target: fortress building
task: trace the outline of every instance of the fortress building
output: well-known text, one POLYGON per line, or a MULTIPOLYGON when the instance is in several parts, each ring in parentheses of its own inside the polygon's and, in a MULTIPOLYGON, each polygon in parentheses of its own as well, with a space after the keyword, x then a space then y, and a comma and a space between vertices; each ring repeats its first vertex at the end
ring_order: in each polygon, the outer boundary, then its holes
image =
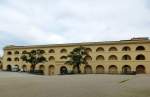
POLYGON ((3 70, 11 71, 13 67, 16 67, 21 70, 25 71, 29 71, 32 67, 32 65, 22 61, 20 58, 23 52, 28 51, 30 51, 34 49, 40 49, 45 51, 44 57, 45 56, 46 57, 48 61, 42 64, 38 64, 36 65, 36 69, 43 70, 45 75, 54 75, 59 74, 65 72, 70 72, 75 69, 72 65, 66 65, 64 64, 67 59, 66 55, 70 52, 75 48, 80 46, 84 46, 89 53, 90 56, 86 57, 86 61, 87 60, 89 64, 87 65, 81 65, 81 72, 84 73, 88 74, 95 73, 99 74, 106 73, 114 74, 115 73, 121 73, 134 71, 139 74, 144 73, 150 73, 150 40, 147 38, 133 38, 130 40, 113 41, 101 42, 95 42, 77 43, 61 44, 41 45, 21 46, 16 46, 12 45, 10 46, 6 46, 4 49, 4 54, 2 60, 3 64, 1 63, 3 70))

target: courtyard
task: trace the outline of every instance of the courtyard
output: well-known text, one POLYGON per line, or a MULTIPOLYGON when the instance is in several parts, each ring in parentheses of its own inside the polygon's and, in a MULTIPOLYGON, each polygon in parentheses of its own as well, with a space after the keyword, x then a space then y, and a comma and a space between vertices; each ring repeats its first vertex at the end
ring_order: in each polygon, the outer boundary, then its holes
POLYGON ((146 74, 132 75, 119 75, 99 74, 95 74, 75 75, 63 75, 47 76, 33 75, 25 73, 9 72, 2 72, 1 70, 0 75, 0 97, 150 97, 150 83, 149 85, 150 79, 150 75, 146 74))

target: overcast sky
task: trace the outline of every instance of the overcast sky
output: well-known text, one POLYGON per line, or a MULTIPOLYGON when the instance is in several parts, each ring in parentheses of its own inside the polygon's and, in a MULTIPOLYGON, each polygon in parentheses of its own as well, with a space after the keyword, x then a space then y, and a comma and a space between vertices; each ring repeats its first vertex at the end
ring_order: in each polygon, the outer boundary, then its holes
POLYGON ((129 39, 132 37, 150 37, 150 0, 0 0, 0 54, 2 54, 2 48, 7 45, 30 45, 58 43, 80 42, 103 41, 118 40, 125 39, 129 39))

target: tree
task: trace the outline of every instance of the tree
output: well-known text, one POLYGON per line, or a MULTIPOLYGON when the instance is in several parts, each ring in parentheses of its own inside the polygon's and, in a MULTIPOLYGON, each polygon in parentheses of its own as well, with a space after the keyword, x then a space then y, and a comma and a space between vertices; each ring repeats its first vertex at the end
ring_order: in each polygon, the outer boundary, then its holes
POLYGON ((65 64, 74 65, 77 69, 77 73, 81 73, 80 69, 80 65, 82 64, 87 65, 88 63, 86 60, 86 56, 88 56, 88 52, 87 52, 85 47, 80 46, 80 47, 75 48, 68 54, 67 58, 69 58, 69 60, 65 62, 65 64))
POLYGON ((45 57, 42 55, 46 52, 44 50, 36 49, 38 50, 33 50, 29 52, 25 51, 24 51, 22 56, 21 57, 22 60, 26 62, 31 64, 33 66, 32 71, 34 72, 35 71, 35 67, 38 63, 42 63, 47 61, 45 57))

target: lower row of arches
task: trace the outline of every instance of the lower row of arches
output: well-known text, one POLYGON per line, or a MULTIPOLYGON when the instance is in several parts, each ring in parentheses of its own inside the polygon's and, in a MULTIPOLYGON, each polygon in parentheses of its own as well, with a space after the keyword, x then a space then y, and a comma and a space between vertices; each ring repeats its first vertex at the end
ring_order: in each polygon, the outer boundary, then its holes
MULTIPOLYGON (((117 66, 113 65, 111 65, 110 67, 109 65, 108 72, 108 73, 113 74, 119 73, 117 66)), ((145 67, 142 65, 138 65, 136 68, 136 73, 138 74, 147 73, 145 71, 145 67)), ((132 71, 131 70, 131 66, 127 65, 124 65, 122 68, 122 69, 121 73, 128 74, 126 73, 131 73, 132 71)), ((100 74, 105 73, 105 70, 104 66, 100 65, 99 64, 96 68, 96 73, 100 74)), ((90 67, 89 67, 89 68, 93 69, 90 67)))
MULTIPOLYGON (((111 65, 110 67, 109 65, 108 72, 107 73, 114 74, 115 74, 119 73, 118 70, 117 66, 113 65, 111 65)), ((146 73, 145 68, 146 67, 142 65, 138 65, 136 68, 136 72, 137 74, 141 74, 146 73)), ((122 72, 120 73, 126 74, 133 72, 131 71, 131 67, 128 65, 124 65, 122 68, 122 72)), ((99 64, 96 68, 96 73, 98 74, 102 74, 106 73, 105 71, 105 70, 104 66, 100 65, 99 64)), ((93 72, 92 67, 89 65, 88 65, 84 67, 84 73, 87 74, 92 74, 93 72)), ((61 72, 61 74, 65 74, 68 73, 67 68, 68 67, 62 66, 60 70, 61 72)), ((77 70, 74 66, 73 71, 75 74, 77 71, 77 70)))
MULTIPOLYGON (((98 65, 96 68, 95 72, 98 74, 102 74, 106 73, 115 74, 120 73, 118 70, 117 66, 113 65, 110 65, 108 68, 108 72, 106 72, 104 66, 102 65, 98 65)), ((134 71, 138 74, 146 73, 145 68, 145 66, 143 65, 139 65, 136 67, 136 71, 134 71)), ((92 67, 90 65, 86 65, 84 68, 84 69, 83 73, 88 74, 92 74, 93 72, 92 67)), ((124 74, 132 72, 131 70, 131 66, 127 65, 124 65, 122 68, 121 74, 122 73, 126 73, 124 74)), ((59 71, 61 75, 62 74, 67 74, 71 71, 68 71, 68 68, 65 66, 61 66, 59 71)), ((55 67, 54 65, 50 65, 48 68, 48 74, 50 75, 54 75, 55 73, 55 67)), ((18 71, 19 71, 27 72, 27 66, 25 65, 24 64, 20 70, 18 65, 13 65, 15 66, 15 70, 18 71)), ((43 65, 39 65, 39 70, 42 70, 44 73, 45 69, 45 66, 43 65)), ((7 71, 12 71, 12 69, 13 69, 11 65, 7 65, 7 71)), ((74 66, 72 72, 75 73, 77 72, 77 68, 75 67, 74 66)), ((30 71, 31 69, 32 71, 33 67, 31 64, 30 71)))

